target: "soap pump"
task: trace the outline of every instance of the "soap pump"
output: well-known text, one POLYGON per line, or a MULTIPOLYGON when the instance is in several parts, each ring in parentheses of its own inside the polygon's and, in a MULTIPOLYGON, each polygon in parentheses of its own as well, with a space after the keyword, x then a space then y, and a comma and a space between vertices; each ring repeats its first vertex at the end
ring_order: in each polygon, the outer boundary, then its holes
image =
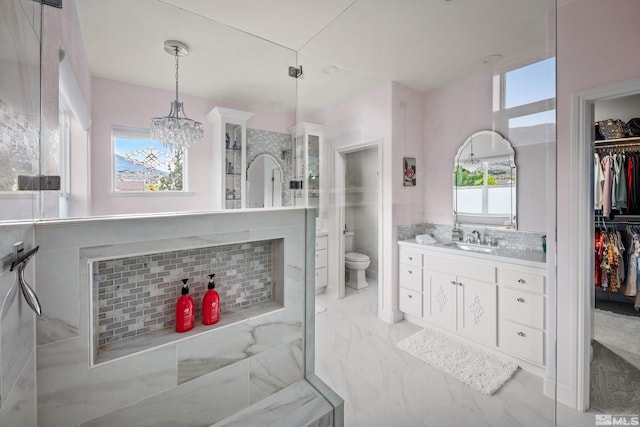
POLYGON ((191 330, 194 326, 194 303, 189 294, 189 288, 187 284, 188 279, 182 279, 183 285, 181 292, 181 296, 176 303, 176 317, 175 322, 176 332, 185 332, 191 330))
POLYGON ((203 312, 203 324, 207 325, 211 325, 217 323, 220 317, 220 306, 219 295, 215 288, 214 278, 215 274, 210 274, 209 277, 208 290, 205 294, 203 298, 202 308, 203 312))

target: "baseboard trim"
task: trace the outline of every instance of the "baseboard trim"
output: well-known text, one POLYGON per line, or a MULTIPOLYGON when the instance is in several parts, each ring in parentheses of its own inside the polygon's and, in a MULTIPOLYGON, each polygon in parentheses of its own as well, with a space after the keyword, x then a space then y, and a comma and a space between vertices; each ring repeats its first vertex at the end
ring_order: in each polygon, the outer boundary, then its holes
POLYGON ((557 383, 557 397, 556 394, 556 382, 554 379, 546 378, 545 377, 543 385, 543 392, 545 396, 551 399, 557 399, 558 402, 575 410, 576 410, 575 398, 572 390, 570 386, 562 383, 557 383))

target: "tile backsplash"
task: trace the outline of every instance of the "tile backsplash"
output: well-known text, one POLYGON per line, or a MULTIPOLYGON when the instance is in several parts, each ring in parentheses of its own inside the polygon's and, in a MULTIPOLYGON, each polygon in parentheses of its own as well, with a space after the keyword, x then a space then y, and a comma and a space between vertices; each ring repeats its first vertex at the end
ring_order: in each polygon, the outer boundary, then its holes
MULTIPOLYGON (((478 230, 482 236, 491 236, 497 238, 500 246, 520 250, 542 250, 542 238, 544 233, 502 229, 478 225, 474 226, 470 225, 458 225, 463 237, 462 240, 474 230, 478 230)), ((451 233, 453 226, 449 224, 440 224, 425 223, 421 224, 415 224, 398 226, 397 231, 397 240, 406 240, 414 238, 417 234, 429 234, 439 241, 447 241, 451 240, 451 233)))
POLYGON ((97 261, 93 263, 93 285, 97 295, 97 315, 98 345, 100 346, 153 331, 171 328, 175 325, 175 304, 180 295, 183 277, 189 279, 188 286, 196 308, 196 322, 201 316, 201 306, 202 298, 207 289, 208 275, 215 273, 216 289, 220 295, 222 313, 273 299, 272 266, 272 241, 254 242, 177 251, 97 261))

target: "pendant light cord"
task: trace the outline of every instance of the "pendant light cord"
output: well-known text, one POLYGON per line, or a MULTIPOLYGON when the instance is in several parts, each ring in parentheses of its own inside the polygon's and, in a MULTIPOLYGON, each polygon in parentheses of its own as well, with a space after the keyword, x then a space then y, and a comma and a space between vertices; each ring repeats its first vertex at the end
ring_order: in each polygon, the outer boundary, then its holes
MULTIPOLYGON (((179 72, 179 48, 177 45, 175 48, 175 59, 176 63, 175 68, 176 88, 176 99, 175 97, 176 103, 176 108, 177 108, 179 104, 178 103, 179 99, 178 98, 178 92, 179 72)), ((177 110, 176 115, 179 116, 178 112, 177 110)))

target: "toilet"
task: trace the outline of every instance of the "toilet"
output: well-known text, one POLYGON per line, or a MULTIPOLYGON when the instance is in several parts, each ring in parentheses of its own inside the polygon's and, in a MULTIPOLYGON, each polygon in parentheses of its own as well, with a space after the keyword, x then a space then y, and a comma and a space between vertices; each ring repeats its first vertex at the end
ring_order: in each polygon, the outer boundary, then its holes
POLYGON ((364 254, 353 252, 354 248, 354 232, 348 230, 345 234, 345 265, 349 273, 349 279, 346 285, 355 289, 361 289, 369 285, 366 281, 365 270, 370 264, 370 260, 368 256, 364 254))

